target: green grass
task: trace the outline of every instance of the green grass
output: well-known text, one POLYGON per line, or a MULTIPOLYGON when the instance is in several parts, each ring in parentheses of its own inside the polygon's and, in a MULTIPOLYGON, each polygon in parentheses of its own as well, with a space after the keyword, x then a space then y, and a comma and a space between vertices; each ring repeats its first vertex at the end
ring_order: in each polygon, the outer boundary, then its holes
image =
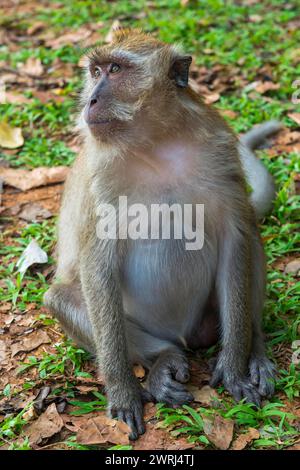
MULTIPOLYGON (((265 0, 250 6, 239 2, 215 0, 190 1, 186 7, 178 0, 160 0, 149 2, 140 0, 111 2, 87 0, 60 0, 60 8, 48 8, 40 1, 36 10, 12 16, 1 15, 0 23, 25 38, 27 28, 37 21, 43 21, 55 37, 99 21, 99 41, 103 39, 114 19, 119 18, 124 26, 137 26, 153 32, 166 42, 181 42, 194 57, 196 64, 209 67, 220 64, 228 71, 240 64, 235 73, 232 87, 224 92, 215 106, 221 110, 231 109, 237 113, 236 119, 226 118, 237 133, 245 131, 255 124, 271 118, 278 118, 293 131, 297 125, 287 116, 288 112, 300 110, 291 101, 294 81, 300 78, 300 64, 295 58, 300 42, 300 28, 291 29, 288 23, 300 15, 299 3, 295 1, 265 0), (256 92, 245 90, 242 79, 248 83, 266 77, 280 84, 280 89, 268 92, 264 97, 256 92)), ((294 175, 300 172, 299 153, 292 152, 271 158, 263 150, 259 154, 276 180, 277 196, 272 214, 263 221, 261 228, 267 259, 268 290, 264 316, 264 324, 269 352, 280 344, 287 348, 299 337, 300 319, 300 282, 274 267, 274 262, 300 252, 300 197, 295 195, 294 175)), ((284 410, 281 399, 298 400, 300 393, 300 378, 299 367, 291 362, 280 368, 275 398, 258 410, 244 403, 235 404, 226 398, 221 399, 219 409, 210 409, 185 407, 175 410, 159 406, 159 417, 174 436, 183 435, 199 445, 212 446, 203 432, 203 417, 219 412, 223 417, 234 419, 238 429, 243 433, 249 425, 260 430, 261 437, 253 442, 252 448, 283 448, 289 446, 297 436, 290 414, 284 410)), ((58 85, 64 100, 61 104, 51 100, 45 104, 35 98, 30 90, 25 90, 24 95, 32 100, 26 104, 1 104, 1 119, 6 119, 11 125, 22 127, 26 144, 15 153, 1 151, 0 157, 8 160, 13 167, 32 168, 40 166, 69 165, 75 156, 65 143, 71 135, 76 107, 76 96, 80 88, 80 71, 76 68, 75 77, 67 78, 58 85)), ((4 245, 9 233, 1 233, 0 301, 12 303, 14 309, 25 311, 28 303, 36 303, 39 307, 49 281, 38 271, 31 269, 22 277, 16 270, 16 261, 33 237, 49 255, 55 245, 55 221, 51 220, 38 224, 29 224, 24 230, 13 234, 13 244, 4 245)), ((10 67, 21 67, 30 56, 42 60, 46 76, 62 79, 50 70, 57 60, 77 66, 82 50, 80 45, 66 45, 55 50, 29 36, 20 42, 18 50, 10 50, 7 45, 0 46, 0 60, 10 67)), ((41 379, 64 373, 67 377, 84 375, 84 363, 90 356, 67 341, 56 346, 55 353, 40 357, 30 356, 20 367, 23 374, 35 367, 41 379)), ((0 422, 0 437, 12 442, 20 433, 25 422, 22 412, 0 422)), ((71 378, 66 380, 65 391, 81 413, 104 407, 104 398, 99 396, 89 402, 78 401, 71 378)), ((71 448, 90 449, 77 443, 72 435, 65 443, 71 448)), ((26 449, 30 446, 26 438, 19 444, 12 444, 11 448, 26 449)), ((48 324, 53 320, 42 314, 37 320, 48 324)), ((24 389, 34 388, 34 383, 24 379, 24 389)), ((6 397, 10 396, 9 384, 2 393, 6 397)), ((58 386, 55 393, 62 391, 58 386)))

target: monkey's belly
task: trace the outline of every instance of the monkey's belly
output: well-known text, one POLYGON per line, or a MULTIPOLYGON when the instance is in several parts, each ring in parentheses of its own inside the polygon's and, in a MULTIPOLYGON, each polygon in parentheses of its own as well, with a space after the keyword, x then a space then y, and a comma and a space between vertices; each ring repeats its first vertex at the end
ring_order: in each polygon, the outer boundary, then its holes
MULTIPOLYGON (((216 256, 213 251, 204 246, 202 250, 194 251, 188 251, 181 240, 145 240, 134 244, 125 263, 123 271, 123 301, 125 313, 146 331, 157 338, 168 340, 188 346, 191 338, 201 337, 201 325, 207 302, 212 288, 216 267, 216 256), (195 326, 199 330, 194 334, 195 326)), ((191 343, 196 343, 192 339, 191 343)))

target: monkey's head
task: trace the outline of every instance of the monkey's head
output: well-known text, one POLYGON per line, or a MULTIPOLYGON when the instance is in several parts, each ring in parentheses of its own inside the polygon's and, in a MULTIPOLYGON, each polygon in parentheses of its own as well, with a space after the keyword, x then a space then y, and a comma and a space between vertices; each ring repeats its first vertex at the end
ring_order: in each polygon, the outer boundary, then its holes
POLYGON ((127 135, 137 135, 138 130, 145 129, 151 129, 159 125, 161 133, 164 123, 164 114, 168 114, 166 122, 170 123, 170 113, 177 113, 171 105, 178 101, 178 96, 188 85, 189 68, 192 58, 182 53, 178 47, 162 43, 149 34, 144 33, 138 30, 119 29, 114 32, 113 39, 111 43, 102 47, 98 47, 87 54, 85 63, 86 71, 86 79, 81 98, 82 107, 81 120, 81 126, 85 127, 97 140, 106 141, 113 139, 123 138, 127 135))

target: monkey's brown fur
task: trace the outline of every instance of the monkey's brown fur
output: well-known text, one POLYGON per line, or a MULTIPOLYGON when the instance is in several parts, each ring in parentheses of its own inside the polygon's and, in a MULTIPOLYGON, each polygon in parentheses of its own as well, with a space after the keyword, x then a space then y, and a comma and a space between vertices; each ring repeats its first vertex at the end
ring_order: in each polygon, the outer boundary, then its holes
POLYGON ((262 396, 272 394, 274 368, 266 356, 260 327, 265 285, 264 258, 254 212, 260 215, 271 202, 273 187, 269 175, 251 152, 240 143, 218 113, 204 103, 188 85, 188 70, 191 60, 178 47, 166 45, 147 34, 134 30, 118 30, 111 44, 95 49, 87 58, 86 77, 81 99, 79 126, 84 137, 83 150, 74 165, 67 182, 60 216, 59 231, 57 281, 46 294, 45 303, 56 315, 69 335, 96 355, 105 378, 110 411, 113 416, 126 421, 132 429, 131 439, 144 432, 142 403, 145 398, 175 404, 182 404, 193 399, 184 386, 189 377, 185 348, 195 349, 209 345, 215 341, 219 329, 222 347, 213 372, 212 385, 222 382, 225 387, 237 400, 244 398, 259 405, 262 396), (119 194, 128 196, 128 204, 143 203, 147 208, 152 204, 205 204, 205 239, 203 249, 196 251, 186 251, 185 240, 117 240, 99 239, 96 234, 97 208, 102 202, 117 206, 119 194), (147 385, 148 393, 139 385, 132 372, 132 363, 136 361, 142 362, 149 370, 147 385), (246 190, 245 175, 254 188, 258 166, 268 199, 258 198, 255 188, 250 200, 246 190))

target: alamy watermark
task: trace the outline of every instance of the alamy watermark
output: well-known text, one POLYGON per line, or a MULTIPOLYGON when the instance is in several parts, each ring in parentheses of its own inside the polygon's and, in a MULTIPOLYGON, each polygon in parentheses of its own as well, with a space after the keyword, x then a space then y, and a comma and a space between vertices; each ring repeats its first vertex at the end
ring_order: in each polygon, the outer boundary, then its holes
POLYGON ((184 240, 186 250, 198 250, 202 249, 204 242, 204 204, 179 204, 175 203, 170 205, 166 203, 154 204, 147 206, 141 203, 128 204, 127 196, 119 196, 117 208, 111 204, 100 204, 96 212, 99 219, 96 229, 98 237, 102 239, 115 239, 148 240, 146 239, 156 240, 160 239, 167 240, 173 239, 178 240, 184 240))

